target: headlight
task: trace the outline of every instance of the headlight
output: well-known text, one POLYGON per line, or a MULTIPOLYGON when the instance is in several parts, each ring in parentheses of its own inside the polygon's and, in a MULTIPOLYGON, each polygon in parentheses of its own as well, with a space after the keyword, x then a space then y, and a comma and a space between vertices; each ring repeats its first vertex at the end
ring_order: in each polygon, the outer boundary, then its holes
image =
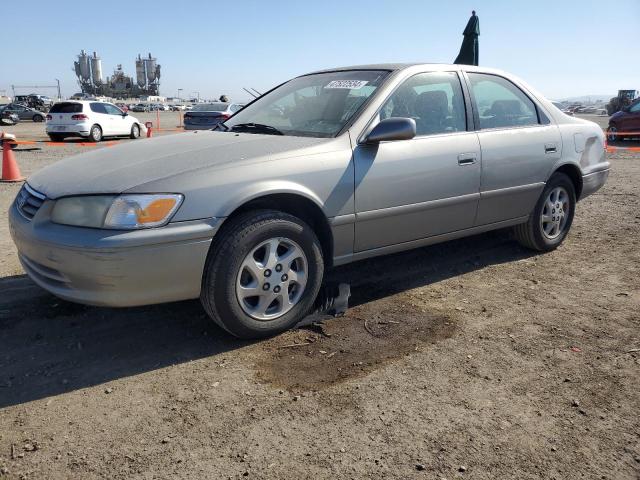
POLYGON ((183 196, 179 194, 141 194, 139 195, 126 195, 114 196, 104 195, 69 197, 57 200, 54 206, 51 217, 52 222, 61 224, 96 228, 119 229, 137 229, 155 227, 165 225, 177 210, 183 200, 183 196))

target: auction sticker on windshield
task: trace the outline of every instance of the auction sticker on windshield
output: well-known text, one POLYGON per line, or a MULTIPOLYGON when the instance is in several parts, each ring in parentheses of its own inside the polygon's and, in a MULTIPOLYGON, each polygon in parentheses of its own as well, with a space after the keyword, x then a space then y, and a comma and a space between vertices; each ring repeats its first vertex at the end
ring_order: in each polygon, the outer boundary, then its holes
POLYGON ((333 80, 323 88, 330 89, 356 89, 356 90, 361 88, 368 83, 368 81, 358 80, 333 80))

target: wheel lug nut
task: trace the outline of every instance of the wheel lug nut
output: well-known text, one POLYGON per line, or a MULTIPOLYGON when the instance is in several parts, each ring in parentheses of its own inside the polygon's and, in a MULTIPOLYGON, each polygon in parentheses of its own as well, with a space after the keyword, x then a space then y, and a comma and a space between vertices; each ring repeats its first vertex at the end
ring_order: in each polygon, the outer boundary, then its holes
POLYGON ((281 287, 280 286, 276 286, 276 288, 275 286, 273 290, 274 292, 275 293, 279 293, 281 289, 281 287))
POLYGON ((283 274, 281 278, 281 281, 284 282, 288 280, 288 276, 287 274, 283 274))
POLYGON ((282 266, 281 264, 277 264, 275 268, 276 272, 281 272, 282 270, 282 266))
POLYGON ((263 290, 267 291, 268 290, 270 289, 270 285, 269 283, 265 283, 263 286, 263 290))
POLYGON ((264 276, 266 277, 270 277, 272 272, 271 271, 270 269, 266 269, 264 272, 264 276))

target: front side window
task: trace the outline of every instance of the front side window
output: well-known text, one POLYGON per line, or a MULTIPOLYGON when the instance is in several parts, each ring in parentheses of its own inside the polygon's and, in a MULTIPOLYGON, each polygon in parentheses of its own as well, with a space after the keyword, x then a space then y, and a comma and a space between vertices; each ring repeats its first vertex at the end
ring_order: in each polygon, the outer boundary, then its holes
POLYGON ((455 72, 433 72, 415 75, 404 82, 390 97, 383 106, 380 112, 380 120, 395 117, 413 118, 416 123, 416 132, 418 136, 462 131, 466 131, 466 117, 462 90, 458 76, 455 72))
POLYGON ((120 109, 113 105, 109 104, 104 104, 104 106, 108 114, 113 115, 119 115, 121 116, 123 112, 120 109))
POLYGON ((251 104, 245 107, 230 119, 223 124, 234 131, 318 137, 332 137, 338 134, 375 92, 390 72, 375 70, 353 70, 312 74, 293 79, 259 98, 251 104))
POLYGON ((520 89, 511 82, 501 77, 494 75, 468 72, 471 85, 471 92, 479 111, 479 125, 481 129, 518 127, 539 124, 536 106, 520 89))
POLYGON ((640 101, 638 102, 637 102, 629 108, 629 111, 633 113, 635 113, 640 112, 640 101))

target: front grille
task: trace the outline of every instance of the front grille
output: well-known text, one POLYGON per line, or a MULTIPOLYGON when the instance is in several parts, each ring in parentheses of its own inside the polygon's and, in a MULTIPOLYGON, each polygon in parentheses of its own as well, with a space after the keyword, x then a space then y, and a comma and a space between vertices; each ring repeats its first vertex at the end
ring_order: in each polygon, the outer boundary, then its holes
POLYGON ((33 218, 46 199, 46 196, 34 190, 25 183, 19 192, 16 198, 16 206, 21 215, 29 220, 33 218))

